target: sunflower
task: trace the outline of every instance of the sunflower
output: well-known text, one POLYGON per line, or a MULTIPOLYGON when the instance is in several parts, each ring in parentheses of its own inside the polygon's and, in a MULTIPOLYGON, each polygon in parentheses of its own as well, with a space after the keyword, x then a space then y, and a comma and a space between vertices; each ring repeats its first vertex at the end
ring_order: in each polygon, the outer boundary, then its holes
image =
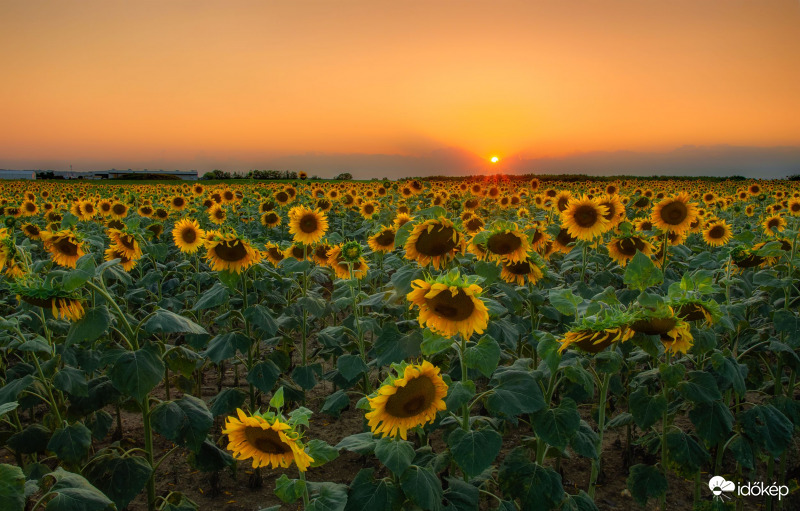
POLYGON ((696 219, 697 213, 696 206, 691 202, 688 194, 684 192, 669 198, 664 199, 654 206, 651 216, 652 224, 662 230, 682 234, 690 230, 692 222, 696 219))
POLYGON ((724 245, 730 241, 732 237, 732 232, 730 227, 725 220, 718 220, 711 223, 703 230, 703 238, 706 243, 712 247, 724 245))
POLYGON ((134 235, 123 230, 117 229, 109 229, 108 234, 113 246, 120 252, 124 254, 127 258, 136 260, 142 257, 142 250, 138 241, 134 235))
POLYGON ((154 209, 149 205, 143 205, 139 207, 137 211, 139 215, 143 217, 150 218, 154 215, 154 209))
POLYGON ((544 245, 543 250, 544 253, 551 254, 555 252, 559 252, 565 254, 569 254, 574 247, 573 243, 577 241, 577 238, 571 236, 566 228, 562 228, 552 241, 552 243, 548 243, 544 245))
POLYGON ((500 277, 505 281, 511 283, 515 282, 522 287, 525 283, 526 279, 532 284, 534 284, 543 277, 543 273, 542 268, 545 264, 536 256, 529 256, 522 261, 514 262, 507 260, 502 261, 501 272, 500 277))
POLYGON ((320 242, 314 246, 311 255, 315 263, 321 266, 328 267, 328 254, 332 247, 324 242, 320 242))
MULTIPOLYGON (((336 277, 343 280, 347 280, 351 279, 351 265, 352 267, 352 277, 360 280, 367 274, 368 266, 365 259, 359 255, 355 258, 351 255, 351 262, 348 262, 343 253, 344 245, 338 245, 331 248, 328 253, 327 266, 333 269, 336 277)), ((350 248, 350 253, 354 248, 350 248)))
POLYGON ((762 224, 764 229, 765 233, 772 236, 776 236, 778 232, 782 232, 786 228, 787 223, 784 217, 780 215, 774 215, 767 218, 762 224))
POLYGON ((19 208, 20 216, 32 216, 36 215, 39 211, 39 209, 35 202, 31 200, 25 200, 19 208))
POLYGON ((104 251, 104 261, 111 261, 115 259, 120 259, 120 264, 126 272, 130 272, 137 264, 137 260, 129 258, 125 255, 125 252, 119 249, 116 245, 113 245, 104 251))
MULTIPOLYGON (((603 215, 611 224, 609 228, 617 227, 625 218, 625 207, 618 195, 613 194, 602 197, 597 200, 598 204, 607 208, 607 212, 603 215)), ((613 185, 609 185, 609 189, 613 187, 613 185)))
POLYGON ((214 223, 218 225, 222 224, 226 221, 227 217, 227 213, 220 204, 213 204, 207 211, 210 220, 214 223))
POLYGON ((624 325, 619 325, 601 329, 595 329, 587 327, 572 330, 566 333, 561 341, 561 346, 558 352, 563 352, 573 344, 582 350, 591 353, 598 353, 614 343, 628 341, 635 333, 624 325))
POLYGON ((228 233, 223 233, 216 231, 206 232, 204 243, 207 252, 205 257, 214 271, 226 271, 239 273, 262 260, 262 254, 234 232, 228 233))
POLYGON ((673 304, 676 311, 676 315, 684 321, 691 322, 703 320, 710 324, 716 323, 721 318, 721 311, 719 306, 714 300, 705 301, 694 299, 685 299, 673 304))
POLYGON ((284 251, 280 249, 278 245, 274 243, 267 243, 265 247, 264 255, 267 259, 273 266, 277 266, 285 257, 284 251))
POLYGON ((412 364, 396 367, 397 377, 390 377, 368 400, 370 411, 364 414, 373 433, 382 436, 396 437, 398 433, 403 440, 407 439, 408 430, 434 421, 438 412, 446 410, 444 399, 449 387, 439 375, 441 369, 424 360, 421 364, 412 364))
POLYGON ((668 332, 661 335, 661 341, 665 348, 665 351, 672 352, 673 354, 680 353, 686 354, 693 344, 693 337, 690 331, 690 325, 680 319, 675 326, 668 332))
POLYGON ((787 207, 789 212, 792 216, 800 216, 800 198, 792 198, 788 203, 787 207))
POLYGON ((410 303, 409 308, 419 307, 419 321, 421 328, 426 326, 432 331, 445 337, 452 337, 460 333, 464 339, 468 339, 476 332, 482 335, 488 324, 489 315, 486 305, 480 297, 483 289, 475 284, 471 284, 456 273, 440 276, 437 280, 416 280, 412 282, 412 291, 407 294, 407 299, 410 303))
POLYGON ((229 442, 226 448, 233 452, 233 457, 238 460, 246 460, 252 458, 252 467, 288 468, 293 461, 297 466, 299 471, 305 472, 315 460, 306 453, 299 434, 294 431, 290 425, 276 417, 269 418, 256 414, 248 416, 241 409, 237 409, 238 417, 228 416, 222 433, 228 435, 229 442))
POLYGON ((43 282, 38 276, 17 280, 9 285, 10 290, 16 294, 19 300, 44 309, 51 311, 54 317, 64 319, 68 321, 79 321, 84 315, 83 300, 75 291, 69 292, 51 282, 43 282))
POLYGON ((375 252, 379 252, 386 253, 394 251, 394 244, 396 232, 396 229, 392 227, 383 227, 379 232, 369 237, 368 242, 369 247, 375 252))
POLYGON ((203 243, 203 238, 205 233, 200 227, 197 221, 193 219, 186 218, 177 222, 172 230, 172 234, 175 245, 179 248, 181 252, 188 253, 195 253, 203 243))
POLYGON ((482 229, 485 224, 483 220, 479 216, 475 215, 470 215, 463 223, 465 230, 469 233, 476 233, 482 229))
POLYGON ((654 246, 642 236, 634 235, 625 236, 612 238, 607 247, 610 257, 621 266, 624 267, 631 261, 638 251, 648 256, 652 254, 654 250, 654 246))
POLYGON ((41 232, 40 228, 36 225, 28 222, 22 224, 20 229, 26 237, 32 240, 36 240, 41 239, 41 232))
POLYGON ((316 243, 322 239, 328 228, 328 221, 325 214, 316 209, 312 209, 301 206, 293 207, 289 212, 289 231, 293 236, 294 241, 308 245, 316 243))
POLYGON ((561 213, 562 225, 569 233, 573 237, 582 240, 590 241, 610 229, 612 224, 605 216, 608 212, 608 208, 599 204, 595 199, 591 199, 584 195, 579 198, 573 198, 569 200, 565 208, 561 213))
POLYGON ((284 254, 285 258, 293 258, 302 261, 306 259, 310 254, 310 248, 301 244, 295 243, 284 250, 284 254))
POLYGON ((186 208, 187 202, 184 197, 180 195, 176 195, 169 199, 169 207, 175 211, 181 211, 186 208))
POLYGON ((51 259, 57 264, 66 267, 75 268, 78 260, 85 254, 83 247, 83 243, 74 231, 67 229, 54 232, 45 231, 41 231, 41 238, 44 243, 44 247, 51 255, 51 259))
POLYGON ((111 210, 113 203, 107 199, 102 199, 97 204, 97 208, 99 212, 102 216, 111 216, 111 210))
POLYGON ((375 202, 365 202, 360 209, 360 213, 363 218, 368 220, 372 218, 379 210, 378 204, 375 202))
POLYGON ((86 200, 78 203, 78 214, 77 215, 81 221, 88 221, 95 217, 98 212, 95 205, 92 201, 86 200))
POLYGON ((444 217, 436 219, 430 219, 422 222, 414 227, 405 244, 405 259, 416 260, 420 266, 431 264, 437 269, 455 256, 463 243, 462 236, 451 221, 444 217))
POLYGON ((394 220, 393 222, 396 227, 398 228, 413 220, 413 217, 408 214, 409 213, 404 213, 400 212, 394 220))
POLYGON ((260 219, 261 223, 266 227, 273 228, 279 226, 281 222, 281 218, 280 215, 273 211, 269 211, 264 213, 263 213, 260 219))
POLYGON ((110 214, 112 218, 119 220, 127 216, 128 212, 128 206, 120 202, 114 202, 111 206, 110 210, 110 214))
POLYGON ((493 261, 498 261, 505 260, 511 262, 520 262, 526 259, 528 250, 531 248, 527 235, 522 232, 516 224, 509 226, 501 226, 492 230, 480 234, 475 238, 480 238, 481 244, 485 245, 487 259, 493 261))

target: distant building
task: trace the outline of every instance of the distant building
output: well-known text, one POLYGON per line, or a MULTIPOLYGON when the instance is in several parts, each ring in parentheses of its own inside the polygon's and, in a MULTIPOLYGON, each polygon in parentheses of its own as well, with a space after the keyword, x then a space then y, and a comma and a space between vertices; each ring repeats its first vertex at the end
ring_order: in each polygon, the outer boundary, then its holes
POLYGON ((85 179, 111 179, 120 178, 126 175, 133 174, 146 174, 165 175, 176 176, 183 180, 198 180, 198 173, 196 170, 184 171, 166 171, 160 170, 156 171, 146 170, 122 170, 112 169, 105 171, 93 171, 85 174, 85 179))
POLYGON ((36 179, 36 172, 26 170, 22 171, 18 170, 12 170, 0 169, 0 179, 15 180, 21 179, 34 180, 36 179))

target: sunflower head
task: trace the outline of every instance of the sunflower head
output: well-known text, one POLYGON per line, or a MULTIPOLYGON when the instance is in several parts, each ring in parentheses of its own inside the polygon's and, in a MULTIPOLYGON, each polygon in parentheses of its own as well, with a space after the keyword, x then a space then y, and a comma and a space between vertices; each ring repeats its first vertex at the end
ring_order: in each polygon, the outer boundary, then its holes
POLYGON ((42 308, 51 312, 56 319, 60 318, 70 321, 76 321, 82 318, 85 313, 83 306, 84 301, 80 295, 79 290, 67 291, 57 281, 50 279, 44 280, 33 274, 28 274, 8 284, 11 291, 17 295, 19 299, 29 304, 42 308))
POLYGON ((521 262, 526 258, 531 246, 528 235, 515 224, 508 224, 504 222, 498 222, 490 229, 479 233, 473 238, 472 243, 481 245, 486 248, 486 258, 493 261, 498 261, 521 262))
POLYGON ((305 244, 315 244, 323 238, 328 228, 328 221, 326 215, 317 209, 312 209, 302 206, 293 207, 289 212, 289 231, 293 236, 294 241, 305 244))
POLYGON ((428 327, 431 331, 446 337, 452 337, 460 333, 464 339, 469 339, 475 331, 480 334, 484 332, 488 324, 489 315, 486 305, 480 297, 483 289, 468 278, 462 277, 456 270, 435 279, 417 280, 412 282, 412 291, 406 296, 411 308, 415 307, 419 308, 419 322, 421 327, 428 327))
POLYGON ((234 232, 223 233, 218 231, 208 231, 203 242, 206 249, 206 258, 214 271, 227 271, 239 273, 260 262, 263 255, 246 240, 234 232))
POLYGON ((561 212, 562 225, 569 233, 573 237, 582 240, 590 241, 610 229, 613 224, 606 216, 608 213, 608 208, 602 205, 596 200, 585 195, 581 197, 569 199, 565 207, 561 212))
POLYGON ((368 244, 373 251, 378 252, 387 253, 393 251, 394 247, 396 231, 395 227, 382 227, 381 230, 368 238, 368 244))
POLYGON ((569 346, 574 345, 584 351, 591 353, 597 353, 618 342, 624 342, 630 339, 635 333, 627 326, 631 320, 630 313, 614 309, 604 309, 596 315, 583 318, 580 323, 571 328, 562 338, 559 352, 565 351, 569 346))
POLYGON ((205 232, 200 227, 197 221, 188 217, 177 222, 172 230, 172 234, 175 245, 179 248, 181 252, 188 253, 195 253, 203 243, 205 232))
POLYGON ((376 392, 367 398, 371 410, 364 415, 373 433, 385 437, 395 437, 399 434, 405 441, 409 430, 434 421, 438 412, 447 409, 444 400, 447 394, 448 386, 439 375, 440 369, 425 360, 420 364, 407 364, 393 365, 396 375, 390 375, 376 392))
POLYGON ((265 467, 278 468, 287 468, 294 462, 301 472, 305 472, 315 460, 305 452, 301 435, 291 423, 278 414, 270 412, 264 413, 255 412, 251 415, 244 413, 241 409, 237 409, 237 417, 228 416, 222 433, 228 436, 228 442, 227 449, 232 451, 234 458, 238 460, 252 459, 253 468, 265 467))
POLYGON ((464 242, 461 234, 450 220, 444 217, 433 219, 425 220, 414 227, 405 244, 406 259, 415 260, 422 266, 430 264, 439 269, 442 264, 455 257, 456 253, 461 249, 464 242))
POLYGON ((662 230, 680 234, 684 233, 691 229, 691 225, 697 217, 697 209, 694 203, 691 202, 688 194, 684 192, 669 198, 664 199, 654 206, 651 216, 651 220, 654 226, 662 230))

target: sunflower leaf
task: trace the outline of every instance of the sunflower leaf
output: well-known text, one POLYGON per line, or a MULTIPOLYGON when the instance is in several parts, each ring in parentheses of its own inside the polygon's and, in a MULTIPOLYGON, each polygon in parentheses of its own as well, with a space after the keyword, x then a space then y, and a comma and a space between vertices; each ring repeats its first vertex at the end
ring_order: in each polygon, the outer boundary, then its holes
POLYGON ((656 285, 662 282, 664 277, 662 272, 654 263, 650 257, 638 250, 626 268, 623 278, 623 282, 631 288, 636 290, 643 291, 649 287, 656 285))
POLYGON ((497 342, 492 338, 488 336, 482 336, 476 345, 468 347, 465 354, 465 362, 467 367, 476 369, 489 378, 496 368, 499 362, 501 354, 501 349, 497 342))
POLYGON ((0 508, 10 511, 22 511, 25 507, 25 475, 19 467, 4 464, 0 464, 0 508))
POLYGON ((111 317, 107 307, 103 305, 87 311, 83 318, 73 323, 66 338, 65 345, 70 346, 77 343, 91 343, 97 339, 106 332, 111 324, 111 317))
POLYGON ((423 509, 433 511, 438 511, 442 509, 442 501, 443 493, 440 480, 432 470, 428 468, 424 468, 414 465, 410 465, 404 472, 401 477, 400 483, 405 495, 413 502, 423 509))
POLYGON ((435 333, 428 329, 425 329, 422 334, 423 339, 420 347, 423 355, 428 356, 437 354, 449 348, 453 343, 452 339, 435 333))
POLYGON ((462 429, 456 429, 449 436, 447 440, 454 460, 463 471, 469 476, 477 476, 492 464, 500 451, 502 443, 502 437, 494 429, 485 428, 477 431, 466 431, 462 429))

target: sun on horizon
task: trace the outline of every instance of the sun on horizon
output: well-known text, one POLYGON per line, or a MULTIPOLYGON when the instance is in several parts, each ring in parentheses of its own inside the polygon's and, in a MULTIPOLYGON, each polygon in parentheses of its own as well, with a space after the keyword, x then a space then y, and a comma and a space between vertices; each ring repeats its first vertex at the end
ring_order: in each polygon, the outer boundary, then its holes
POLYGON ((490 159, 491 162, 493 163, 497 163, 499 161, 499 157, 495 156, 492 156, 490 159))

